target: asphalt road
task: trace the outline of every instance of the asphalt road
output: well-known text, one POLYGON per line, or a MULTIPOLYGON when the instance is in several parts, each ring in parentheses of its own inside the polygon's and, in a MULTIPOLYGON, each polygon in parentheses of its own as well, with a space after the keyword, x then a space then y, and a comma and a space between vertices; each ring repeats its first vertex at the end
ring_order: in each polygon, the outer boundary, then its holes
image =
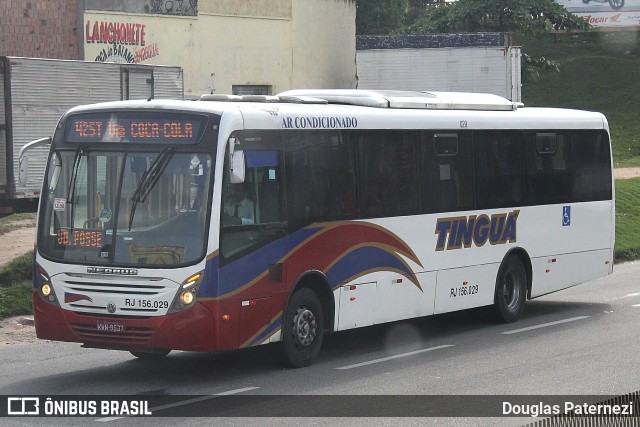
MULTIPOLYGON (((620 395, 640 390, 640 338, 638 332, 640 313, 640 262, 616 265, 613 275, 528 302, 523 319, 515 324, 495 324, 476 311, 444 315, 338 333, 327 337, 319 360, 309 368, 290 370, 282 369, 268 347, 214 355, 174 352, 166 359, 152 363, 137 360, 127 353, 81 348, 78 344, 47 342, 0 347, 0 395, 150 395, 181 396, 170 409, 186 416, 179 418, 122 418, 116 417, 3 419, 1 425, 84 425, 95 422, 118 425, 307 425, 520 425, 534 421, 530 418, 363 418, 369 414, 396 414, 406 406, 408 415, 414 415, 415 405, 434 403, 418 399, 396 402, 393 396, 414 395, 457 395, 447 400, 452 414, 465 413, 465 395, 611 395, 620 395), (216 404, 216 394, 240 396, 272 396, 265 402, 248 400, 242 410, 228 413, 235 415, 329 415, 345 411, 361 418, 223 418, 205 421, 188 416, 216 404), (387 395, 389 404, 357 397, 369 395, 387 395), (291 397, 322 394, 321 403, 291 397)), ((157 415, 163 409, 153 408, 157 415)))

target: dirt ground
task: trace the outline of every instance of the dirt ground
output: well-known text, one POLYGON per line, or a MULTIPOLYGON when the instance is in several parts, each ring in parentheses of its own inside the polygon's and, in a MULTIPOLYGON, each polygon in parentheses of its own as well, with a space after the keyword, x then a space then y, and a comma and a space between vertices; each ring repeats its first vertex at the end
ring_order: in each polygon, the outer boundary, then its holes
POLYGON ((0 236, 0 270, 14 259, 33 250, 35 239, 35 227, 29 227, 27 228, 21 228, 10 232, 0 236))
MULTIPOLYGON (((22 228, 0 235, 0 270, 14 259, 33 250, 35 239, 35 229, 32 225, 26 228, 22 228)), ((34 342, 37 340, 32 316, 17 316, 0 321, 0 346, 22 344, 34 342)))
POLYGON ((32 316, 19 316, 5 319, 0 322, 0 346, 17 345, 36 342, 37 340, 32 316))
POLYGON ((640 176, 640 168, 623 168, 619 169, 614 169, 614 175, 615 179, 628 179, 635 178, 640 176))

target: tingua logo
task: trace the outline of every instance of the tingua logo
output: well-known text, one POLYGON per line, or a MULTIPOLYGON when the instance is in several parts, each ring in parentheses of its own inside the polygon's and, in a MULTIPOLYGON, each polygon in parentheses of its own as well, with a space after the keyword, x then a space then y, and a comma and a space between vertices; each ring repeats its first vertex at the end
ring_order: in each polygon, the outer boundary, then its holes
POLYGON ((515 210, 508 213, 502 213, 494 214, 490 216, 485 214, 468 216, 452 217, 442 218, 438 219, 435 230, 437 236, 436 251, 441 251, 465 248, 469 248, 473 245, 480 247, 484 245, 487 241, 492 245, 517 242, 517 221, 520 210, 515 210))

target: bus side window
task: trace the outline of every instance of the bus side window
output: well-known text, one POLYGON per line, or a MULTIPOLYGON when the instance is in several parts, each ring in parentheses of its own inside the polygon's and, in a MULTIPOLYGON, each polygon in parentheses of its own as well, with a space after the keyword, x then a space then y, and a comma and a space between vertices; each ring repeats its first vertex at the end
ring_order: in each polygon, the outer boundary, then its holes
POLYGON ((284 200, 283 157, 281 131, 236 131, 232 136, 237 142, 235 149, 244 151, 246 171, 244 183, 231 185, 228 170, 229 155, 225 156, 225 172, 223 176, 222 188, 220 248, 223 263, 255 250, 286 235, 287 231, 287 218, 284 200))
POLYGON ((524 198, 522 138, 520 132, 508 131, 475 131, 474 136, 474 166, 476 178, 476 200, 478 209, 497 208, 511 206, 520 206, 524 198))
POLYGON ((470 134, 466 132, 425 132, 420 133, 418 138, 419 144, 418 152, 420 176, 420 190, 423 213, 434 213, 472 209, 474 207, 473 172, 471 144, 470 134))
POLYGON ((351 219, 356 216, 357 208, 355 166, 355 157, 349 136, 345 132, 325 131, 288 131, 284 133, 288 214, 290 230, 292 231, 317 221, 351 219))
POLYGON ((605 132, 591 131, 572 131, 569 136, 572 154, 573 169, 572 178, 572 202, 579 202, 603 200, 611 200, 612 196, 611 175, 611 163, 608 137, 605 132))
POLYGON ((358 149, 359 159, 358 163, 360 196, 360 212, 363 217, 395 216, 416 214, 419 210, 419 199, 416 154, 416 131, 402 131, 372 132, 358 132, 359 145, 358 149))
POLYGON ((528 204, 537 205, 550 204, 568 202, 570 198, 570 179, 568 159, 569 155, 565 135, 561 133, 544 131, 546 132, 526 132, 525 137, 525 156, 527 180, 526 191, 528 204))

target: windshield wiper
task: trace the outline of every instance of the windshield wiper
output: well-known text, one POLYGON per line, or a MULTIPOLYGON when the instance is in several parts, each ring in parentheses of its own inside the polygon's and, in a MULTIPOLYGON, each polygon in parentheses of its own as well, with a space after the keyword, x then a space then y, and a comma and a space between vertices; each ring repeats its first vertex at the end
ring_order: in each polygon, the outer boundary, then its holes
POLYGON ((67 198, 66 203, 72 203, 75 195, 76 182, 81 158, 85 151, 79 147, 78 147, 75 154, 74 159, 72 170, 72 174, 69 186, 67 193, 67 198))
POLYGON ((159 179, 172 157, 173 153, 172 147, 167 147, 157 156, 143 175, 134 193, 131 198, 132 204, 129 220, 129 230, 130 232, 137 205, 140 202, 144 202, 153 188, 154 188, 159 179))

